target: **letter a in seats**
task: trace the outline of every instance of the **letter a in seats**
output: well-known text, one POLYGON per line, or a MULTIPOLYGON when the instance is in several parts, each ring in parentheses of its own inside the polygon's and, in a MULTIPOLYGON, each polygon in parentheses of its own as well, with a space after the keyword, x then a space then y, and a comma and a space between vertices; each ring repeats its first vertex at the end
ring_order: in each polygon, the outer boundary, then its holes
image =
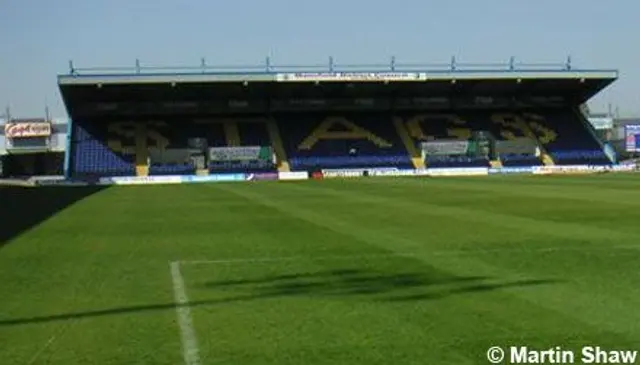
POLYGON ((388 148, 392 146, 391 143, 377 136, 373 133, 359 126, 343 117, 332 117, 324 120, 310 133, 308 137, 303 140, 298 147, 301 150, 311 150, 315 144, 321 140, 368 140, 380 148, 388 148), (345 130, 337 131, 331 131, 331 129, 336 126, 340 126, 345 130))

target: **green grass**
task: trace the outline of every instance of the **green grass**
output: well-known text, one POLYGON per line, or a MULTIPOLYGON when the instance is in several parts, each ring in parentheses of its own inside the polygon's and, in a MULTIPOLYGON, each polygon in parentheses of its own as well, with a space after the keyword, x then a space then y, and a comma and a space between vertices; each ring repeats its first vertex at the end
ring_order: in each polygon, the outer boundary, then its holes
MULTIPOLYGON (((484 353, 491 345, 525 345, 542 350, 555 345, 574 350, 588 344, 618 349, 640 349, 640 178, 634 175, 606 175, 583 177, 531 177, 366 179, 296 182, 110 188, 88 197, 14 238, 0 249, 0 360, 1 364, 184 364, 169 262, 180 261, 202 364, 351 364, 488 364, 484 353)), ((62 188, 47 190, 48 195, 67 194, 62 188)), ((17 207, 2 205, 5 218, 17 207)))

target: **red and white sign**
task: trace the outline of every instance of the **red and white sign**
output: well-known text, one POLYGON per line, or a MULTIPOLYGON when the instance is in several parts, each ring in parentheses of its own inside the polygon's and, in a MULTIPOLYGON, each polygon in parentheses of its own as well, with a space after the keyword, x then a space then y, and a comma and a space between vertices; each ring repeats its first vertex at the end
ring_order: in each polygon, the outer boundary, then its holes
POLYGON ((330 170, 322 170, 323 178, 343 178, 360 177, 364 176, 365 169, 342 169, 335 170, 334 168, 330 170))
POLYGON ((41 137, 46 137, 50 136, 52 132, 52 128, 50 123, 36 122, 31 123, 27 122, 28 123, 12 123, 5 125, 5 136, 8 138, 18 138, 41 137))

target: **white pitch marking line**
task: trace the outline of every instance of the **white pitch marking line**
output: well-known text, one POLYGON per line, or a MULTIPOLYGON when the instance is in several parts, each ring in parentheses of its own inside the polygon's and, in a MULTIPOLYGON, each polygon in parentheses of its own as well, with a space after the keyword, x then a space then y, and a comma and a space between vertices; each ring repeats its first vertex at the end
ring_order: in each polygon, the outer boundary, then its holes
POLYGON ((581 246, 535 247, 528 248, 524 247, 512 248, 483 249, 479 250, 452 250, 436 251, 417 253, 392 253, 370 254, 338 255, 316 256, 293 256, 267 257, 224 259, 200 260, 184 260, 178 261, 184 265, 218 264, 253 263, 261 263, 308 260, 312 261, 333 260, 372 259, 399 257, 422 257, 452 255, 467 255, 493 253, 508 252, 552 252, 575 251, 600 251, 623 250, 640 250, 640 245, 618 245, 620 246, 598 247, 597 248, 591 247, 589 248, 581 246))
POLYGON ((355 259, 378 258, 383 258, 403 256, 414 256, 414 254, 394 254, 390 253, 388 254, 373 254, 339 255, 317 256, 313 257, 297 256, 267 257, 230 259, 208 260, 193 260, 179 261, 183 264, 189 264, 193 265, 204 264, 222 264, 245 263, 262 263, 275 262, 290 261, 313 260, 338 260, 355 259))
POLYGON ((36 353, 34 355, 30 360, 27 365, 31 365, 35 363, 43 352, 49 348, 57 338, 57 335, 53 335, 40 350, 36 353))
POLYGON ((200 358, 198 344, 193 324, 191 313, 189 306, 189 300, 186 291, 183 277, 181 273, 179 261, 170 262, 171 273, 173 284, 174 297, 177 304, 176 309, 177 317, 180 330, 185 365, 200 365, 200 358))

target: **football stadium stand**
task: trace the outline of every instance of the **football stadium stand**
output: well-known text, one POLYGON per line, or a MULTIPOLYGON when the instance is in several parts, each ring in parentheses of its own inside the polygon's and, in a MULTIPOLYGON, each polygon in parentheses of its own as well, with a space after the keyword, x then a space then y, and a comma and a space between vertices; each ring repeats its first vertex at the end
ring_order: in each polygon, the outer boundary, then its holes
POLYGON ((146 69, 137 64, 133 70, 79 69, 71 65, 69 74, 59 75, 59 86, 71 118, 70 157, 67 174, 74 177, 188 174, 206 174, 218 172, 311 171, 330 169, 389 167, 397 168, 611 164, 592 128, 579 109, 580 105, 617 79, 616 70, 575 70, 569 62, 555 66, 516 65, 512 59, 508 64, 485 65, 481 68, 452 63, 449 67, 413 66, 402 67, 394 62, 386 69, 338 67, 332 63, 325 70, 309 69, 313 72, 281 70, 268 62, 263 71, 216 69, 203 65, 201 69, 176 72, 157 68, 146 69))

